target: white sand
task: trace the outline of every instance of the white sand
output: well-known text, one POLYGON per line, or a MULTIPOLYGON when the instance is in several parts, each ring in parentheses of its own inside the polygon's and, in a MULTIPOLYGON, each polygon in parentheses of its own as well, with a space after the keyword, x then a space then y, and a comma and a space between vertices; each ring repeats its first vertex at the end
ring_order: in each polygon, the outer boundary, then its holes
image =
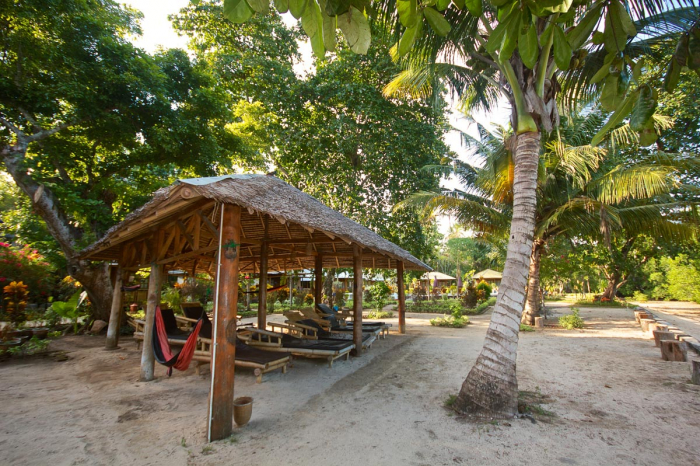
POLYGON ((542 406, 558 415, 549 423, 513 420, 496 425, 467 423, 442 407, 444 399, 457 391, 480 350, 489 315, 472 318, 474 324, 464 329, 430 328, 427 315, 411 315, 405 337, 393 333, 359 358, 337 362, 331 370, 321 361, 299 359, 285 376, 279 372, 265 374, 263 384, 256 384, 250 370, 236 371, 236 396, 254 396, 253 420, 234 434, 235 440, 205 444, 205 421, 209 378, 195 375, 193 369, 167 378, 163 367, 157 367, 157 382, 138 383, 139 354, 133 341, 123 340, 120 352, 102 351, 103 337, 71 337, 52 343, 53 347, 70 351, 70 360, 62 363, 49 359, 0 363, 0 465, 128 464, 345 465, 402 465, 483 464, 503 465, 574 464, 584 465, 633 464, 700 465, 700 386, 690 385, 688 363, 663 362, 652 341, 644 339, 631 311, 620 309, 581 309, 581 314, 589 326, 583 331, 548 330, 521 334, 518 372, 521 390, 539 391, 551 401, 542 406))

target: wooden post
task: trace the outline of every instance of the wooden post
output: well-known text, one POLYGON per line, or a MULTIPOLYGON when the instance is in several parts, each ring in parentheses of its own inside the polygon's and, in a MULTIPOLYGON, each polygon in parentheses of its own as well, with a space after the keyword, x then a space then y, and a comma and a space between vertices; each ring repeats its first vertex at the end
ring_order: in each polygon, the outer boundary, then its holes
POLYGON ((363 292, 362 287, 363 283, 362 258, 362 253, 361 248, 357 245, 353 244, 353 267, 354 273, 353 296, 353 310, 354 314, 353 325, 353 338, 355 346, 354 355, 358 356, 361 355, 362 349, 362 304, 363 292))
POLYGON ((405 301, 404 278, 404 265, 403 261, 397 261, 397 276, 398 298, 398 330, 400 334, 405 334, 405 317, 406 305, 405 301))
POLYGON ((317 255, 315 261, 315 268, 314 272, 315 280, 314 293, 315 305, 322 303, 323 279, 323 258, 321 255, 317 255))
POLYGON ((535 328, 538 329, 543 329, 544 327, 544 319, 541 317, 535 317, 534 320, 535 328))
POLYGON ((163 266, 152 261, 149 279, 147 305, 145 320, 143 344, 141 362, 141 372, 140 379, 143 381, 151 381, 154 377, 154 366, 155 362, 152 344, 153 331, 155 315, 155 309, 160 303, 163 266))
POLYGON ((123 274, 121 266, 117 266, 116 275, 113 284, 113 297, 107 334, 105 348, 109 350, 116 349, 118 346, 120 319, 122 310, 122 292, 123 274))
POLYGON ((691 363, 691 381, 693 384, 700 385, 700 360, 692 360, 691 363))
POLYGON ((258 295, 259 299, 258 306, 258 328, 264 330, 266 329, 267 299, 267 289, 268 267, 268 247, 267 243, 263 241, 261 245, 260 265, 259 276, 259 290, 258 295))
POLYGON ((643 332, 648 332, 649 330, 649 325, 656 322, 655 321, 654 319, 641 318, 640 321, 641 328, 643 332))
POLYGON ((216 302, 214 310, 212 357, 211 358, 211 381, 208 417, 208 440, 212 441, 226 438, 231 436, 233 425, 234 374, 236 322, 239 281, 239 263, 241 226, 240 221, 241 211, 240 207, 222 203, 219 244, 218 265, 216 276, 216 302))

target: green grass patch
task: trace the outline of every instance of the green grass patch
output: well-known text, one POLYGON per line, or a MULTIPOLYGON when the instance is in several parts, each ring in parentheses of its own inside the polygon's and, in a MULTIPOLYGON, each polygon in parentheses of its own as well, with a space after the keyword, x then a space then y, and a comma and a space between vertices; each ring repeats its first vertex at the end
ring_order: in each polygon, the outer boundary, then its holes
POLYGON ((626 307, 626 302, 618 300, 606 301, 596 301, 592 299, 590 300, 585 300, 578 300, 573 303, 576 305, 586 307, 610 307, 615 308, 626 307))
POLYGON ((443 405, 448 408, 452 408, 457 399, 457 395, 449 395, 445 401, 444 401, 443 405))
POLYGON ((520 323, 520 331, 523 332, 534 332, 535 330, 535 328, 529 325, 520 323))

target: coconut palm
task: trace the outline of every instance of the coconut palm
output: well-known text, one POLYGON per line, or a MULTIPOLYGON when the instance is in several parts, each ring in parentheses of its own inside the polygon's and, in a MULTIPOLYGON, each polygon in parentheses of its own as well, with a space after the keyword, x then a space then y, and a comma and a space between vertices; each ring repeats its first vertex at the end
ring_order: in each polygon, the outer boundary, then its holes
MULTIPOLYGON (((616 126, 633 111, 633 128, 647 133, 655 105, 654 93, 647 87, 633 84, 619 75, 638 77, 640 65, 625 52, 636 31, 633 21, 664 13, 693 2, 629 1, 612 0, 572 2, 568 0, 548 2, 495 0, 490 2, 464 2, 465 9, 448 8, 443 19, 450 24, 441 30, 428 6, 421 11, 436 33, 419 34, 415 31, 422 23, 413 19, 413 3, 397 1, 399 21, 407 28, 396 48, 397 56, 405 55, 414 48, 404 61, 406 69, 386 92, 414 92, 423 96, 440 91, 439 82, 457 96, 464 107, 492 105, 498 95, 508 98, 512 109, 511 122, 516 134, 513 145, 513 204, 508 253, 499 295, 481 354, 463 384, 454 406, 459 411, 483 416, 514 415, 517 411, 517 379, 515 371, 519 326, 525 294, 534 235, 537 194, 537 178, 542 132, 547 133, 559 126, 557 95, 560 89, 559 80, 565 71, 585 64, 588 51, 594 42, 604 44, 605 55, 595 72, 607 75, 603 85, 588 82, 594 89, 600 90, 599 99, 604 106, 614 112, 598 137, 616 126)), ((578 72, 579 80, 587 76, 578 72)), ((573 98, 573 108, 579 103, 573 98)))
MULTIPOLYGON (((544 153, 540 160, 535 234, 530 259, 528 288, 522 322, 532 324, 539 311, 539 275, 541 254, 547 243, 559 236, 576 237, 584 236, 598 238, 603 246, 611 248, 610 236, 623 231, 628 236, 643 232, 662 237, 684 240, 693 235, 693 227, 677 222, 668 213, 679 212, 689 205, 670 196, 672 190, 682 188, 678 175, 693 160, 667 154, 653 153, 630 160, 624 153, 631 147, 636 149, 637 145, 622 144, 628 137, 624 127, 613 133, 610 139, 610 149, 592 147, 586 143, 600 130, 604 120, 600 113, 591 113, 585 116, 575 115, 564 121, 556 134, 552 133, 545 141, 544 153)), ((463 140, 470 146, 474 147, 484 164, 482 169, 458 162, 446 167, 426 167, 431 170, 454 171, 465 186, 464 190, 453 190, 437 193, 416 193, 396 208, 419 207, 424 217, 447 213, 456 217, 464 227, 483 235, 506 231, 512 208, 512 153, 507 148, 509 133, 500 127, 494 134, 479 125, 479 140, 463 134, 463 140)), ((612 273, 604 296, 614 296, 619 283, 619 277, 612 273)))

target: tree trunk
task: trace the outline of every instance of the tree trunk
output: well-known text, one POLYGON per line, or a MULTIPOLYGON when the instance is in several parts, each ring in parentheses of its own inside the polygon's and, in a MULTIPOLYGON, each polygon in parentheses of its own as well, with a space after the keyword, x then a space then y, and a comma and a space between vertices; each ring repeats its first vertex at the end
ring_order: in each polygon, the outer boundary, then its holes
POLYGON ((534 318, 540 316, 540 282, 539 278, 541 258, 541 250, 544 243, 540 240, 536 240, 533 245, 530 261, 529 276, 527 288, 527 294, 524 311, 521 322, 528 325, 534 325, 534 318))
POLYGON ((49 232, 58 243, 68 262, 68 274, 80 282, 87 292, 92 304, 93 318, 108 321, 110 315, 112 296, 112 289, 108 264, 92 265, 86 261, 78 260, 75 245, 82 235, 80 230, 72 226, 67 217, 60 207, 52 192, 42 184, 37 183, 31 176, 24 167, 24 162, 28 145, 22 136, 18 136, 18 142, 13 146, 3 147, 2 154, 6 169, 17 185, 29 198, 35 211, 45 223, 49 232))
POLYGON ((454 405, 457 411, 479 417, 511 417, 517 414, 518 392, 516 373, 516 361, 520 319, 523 309, 535 225, 537 176, 540 145, 540 132, 529 132, 518 135, 514 155, 514 190, 513 214, 506 260, 498 298, 480 355, 464 382, 454 405))
POLYGON ((603 299, 608 299, 612 301, 616 295, 618 286, 620 280, 620 276, 618 272, 614 272, 608 276, 607 279, 608 282, 602 296, 603 299))

